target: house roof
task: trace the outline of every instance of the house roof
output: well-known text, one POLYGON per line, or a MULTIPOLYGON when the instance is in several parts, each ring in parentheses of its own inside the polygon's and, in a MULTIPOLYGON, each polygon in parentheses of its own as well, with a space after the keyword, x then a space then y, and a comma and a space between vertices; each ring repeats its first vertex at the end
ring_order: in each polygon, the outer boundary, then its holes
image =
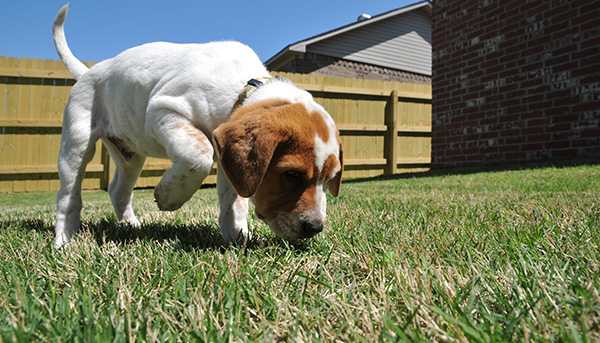
POLYGON ((373 16, 369 19, 353 22, 331 30, 296 42, 288 45, 266 61, 264 65, 268 65, 276 60, 289 51, 302 53, 306 52, 306 47, 311 44, 321 41, 336 35, 368 25, 402 14, 422 8, 431 11, 432 7, 431 1, 421 1, 406 6, 395 9, 373 16))
POLYGON ((399 70, 348 60, 340 59, 331 64, 326 68, 320 70, 320 74, 326 75, 347 77, 354 78, 362 78, 382 80, 393 80, 405 82, 420 83, 431 83, 431 79, 430 76, 413 73, 407 71, 399 70))

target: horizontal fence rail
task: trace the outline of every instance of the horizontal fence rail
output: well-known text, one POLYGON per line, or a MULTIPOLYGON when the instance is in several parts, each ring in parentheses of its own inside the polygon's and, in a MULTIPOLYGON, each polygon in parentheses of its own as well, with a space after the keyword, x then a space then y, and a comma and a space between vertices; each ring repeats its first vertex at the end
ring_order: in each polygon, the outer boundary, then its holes
MULTIPOLYGON (((428 171, 431 161, 431 85, 371 80, 362 80, 313 75, 282 73, 275 72, 272 74, 290 79, 298 86, 310 92, 321 105, 332 115, 339 129, 345 156, 344 179, 360 178, 408 172, 428 171)), ((74 80, 59 61, 5 58, 0 57, 0 158, 0 192, 39 191, 53 191, 58 189, 58 176, 57 161, 62 123, 62 113, 74 80)), ((98 142, 95 156, 87 167, 83 188, 88 189, 107 189, 114 167, 106 149, 98 142)), ((157 184, 163 172, 170 167, 170 161, 148 158, 136 187, 151 187, 157 184)), ((204 183, 214 183, 216 179, 214 170, 204 183)))

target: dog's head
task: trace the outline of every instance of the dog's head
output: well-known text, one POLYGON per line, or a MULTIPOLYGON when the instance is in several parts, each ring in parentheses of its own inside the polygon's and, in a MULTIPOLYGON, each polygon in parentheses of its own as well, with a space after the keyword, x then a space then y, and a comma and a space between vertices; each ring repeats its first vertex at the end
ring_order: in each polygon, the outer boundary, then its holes
POLYGON ((343 164, 342 150, 337 129, 329 114, 320 106, 313 102, 310 106, 300 103, 292 103, 274 100, 260 102, 242 107, 235 112, 229 121, 219 126, 213 133, 213 140, 219 160, 219 164, 238 193, 244 197, 252 197, 257 216, 268 224, 275 234, 289 240, 297 240, 313 236, 322 230, 326 219, 326 189, 335 196, 339 194, 343 164))

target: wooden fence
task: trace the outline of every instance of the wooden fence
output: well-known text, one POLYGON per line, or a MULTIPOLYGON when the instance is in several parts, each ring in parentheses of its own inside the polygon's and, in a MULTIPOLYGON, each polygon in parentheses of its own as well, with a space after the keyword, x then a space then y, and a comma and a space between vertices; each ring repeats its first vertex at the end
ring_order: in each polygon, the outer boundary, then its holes
MULTIPOLYGON (((368 80, 361 80, 313 75, 273 73, 291 80, 296 84, 312 93, 315 98, 333 117, 339 128, 344 149, 345 164, 344 179, 358 178, 428 170, 430 165, 431 135, 431 85, 368 80)), ((0 192, 41 191, 52 191, 58 188, 57 160, 62 122, 62 114, 71 86, 74 82, 60 61, 6 58, 0 57, 0 192)), ((83 189, 106 189, 114 166, 102 144, 98 142, 96 154, 87 168, 83 189)), ((148 187, 156 185, 165 169, 169 167, 169 161, 158 159, 148 159, 137 186, 148 187)), ((216 178, 212 174, 205 183, 214 183, 216 178)))

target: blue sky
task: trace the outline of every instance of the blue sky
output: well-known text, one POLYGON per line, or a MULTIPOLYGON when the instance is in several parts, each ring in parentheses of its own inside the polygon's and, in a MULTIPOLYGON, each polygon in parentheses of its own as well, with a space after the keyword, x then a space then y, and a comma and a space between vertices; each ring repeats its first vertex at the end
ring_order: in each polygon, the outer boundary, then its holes
MULTIPOLYGON (((72 0, 70 11, 65 27, 67 38, 75 55, 84 60, 96 61, 110 57, 129 47, 152 41, 203 42, 217 40, 239 40, 251 46, 264 61, 290 43, 354 21, 358 15, 364 12, 373 15, 412 3, 418 0, 329 0, 278 1, 272 0, 258 1, 218 1, 148 0, 144 1, 90 0, 72 0)), ((0 56, 57 59, 51 39, 51 24, 57 11, 66 0, 4 0, 0 12, 0 56)))

